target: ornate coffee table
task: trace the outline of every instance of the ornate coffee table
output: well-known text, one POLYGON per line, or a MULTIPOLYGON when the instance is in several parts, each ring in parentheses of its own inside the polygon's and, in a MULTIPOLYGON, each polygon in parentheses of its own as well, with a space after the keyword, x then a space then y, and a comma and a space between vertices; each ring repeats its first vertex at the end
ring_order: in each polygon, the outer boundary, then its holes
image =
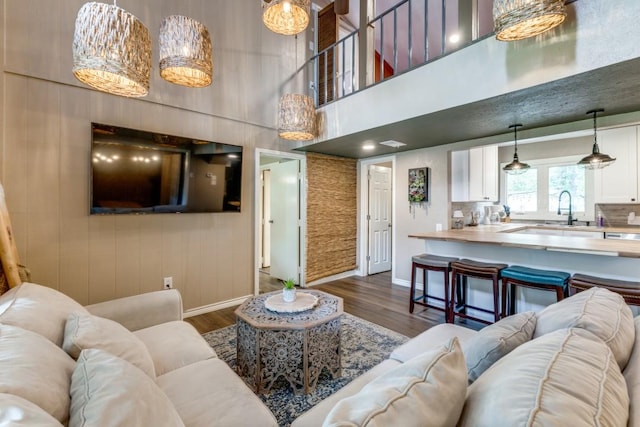
POLYGON ((305 290, 297 292, 316 296, 318 301, 315 307, 305 311, 293 313, 280 313, 265 308, 265 300, 281 291, 259 295, 244 302, 235 312, 237 319, 237 366, 238 374, 255 387, 256 393, 268 393, 278 378, 286 378, 296 394, 313 392, 322 371, 325 367, 333 379, 341 375, 340 362, 340 327, 343 310, 343 302, 341 298, 319 291, 305 290))

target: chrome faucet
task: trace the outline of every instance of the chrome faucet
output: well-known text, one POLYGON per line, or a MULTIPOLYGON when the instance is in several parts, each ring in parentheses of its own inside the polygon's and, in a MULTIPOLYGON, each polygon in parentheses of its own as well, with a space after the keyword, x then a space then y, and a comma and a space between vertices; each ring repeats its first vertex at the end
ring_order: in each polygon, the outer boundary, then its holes
POLYGON ((567 225, 573 225, 572 210, 572 200, 570 192, 567 190, 563 190, 559 195, 558 201, 558 205, 557 214, 561 216, 561 202, 563 194, 567 194, 569 198, 568 219, 567 223, 569 224, 567 225))

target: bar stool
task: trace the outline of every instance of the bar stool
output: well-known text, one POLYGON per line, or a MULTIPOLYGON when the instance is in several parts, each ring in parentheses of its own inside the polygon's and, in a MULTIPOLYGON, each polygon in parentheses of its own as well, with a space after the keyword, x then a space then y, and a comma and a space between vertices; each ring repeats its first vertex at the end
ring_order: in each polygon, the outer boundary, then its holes
POLYGON ((450 316, 452 323, 456 316, 473 320, 488 324, 496 322, 500 319, 499 294, 499 281, 501 277, 501 271, 509 265, 506 264, 481 262, 468 259, 462 259, 451 263, 452 284, 451 289, 451 295, 450 316), (468 277, 487 280, 491 280, 492 284, 493 300, 494 305, 493 310, 478 307, 467 304, 467 281, 468 277), (471 316, 466 313, 466 308, 469 308, 494 315, 494 322, 471 316))
POLYGON ((536 269, 516 265, 512 265, 502 270, 502 317, 509 315, 515 314, 516 286, 520 286, 548 291, 552 291, 556 293, 556 301, 561 301, 567 294, 567 288, 569 279, 571 275, 565 272, 536 269), (507 313, 507 298, 509 301, 507 313))
POLYGON ((448 324, 451 321, 449 317, 449 287, 450 281, 451 263, 459 258, 446 257, 427 254, 412 256, 412 269, 409 312, 413 313, 415 304, 434 309, 445 311, 445 320, 448 324), (428 271, 442 272, 444 275, 444 298, 433 296, 428 294, 428 271), (422 295, 415 297, 416 279, 416 270, 419 268, 423 270, 423 284, 422 295), (444 302, 444 308, 430 304, 428 298, 444 302))
POLYGON ((626 281, 579 274, 574 274, 569 281, 569 295, 573 295, 578 292, 588 289, 595 286, 605 288, 622 295, 626 303, 630 305, 640 306, 640 282, 626 281))

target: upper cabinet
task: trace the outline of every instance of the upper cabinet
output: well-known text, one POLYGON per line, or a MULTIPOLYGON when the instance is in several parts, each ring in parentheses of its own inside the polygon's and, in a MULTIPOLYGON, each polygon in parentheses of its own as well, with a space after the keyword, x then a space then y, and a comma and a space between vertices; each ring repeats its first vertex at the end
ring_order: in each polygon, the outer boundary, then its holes
POLYGON ((499 177, 498 146, 485 146, 474 148, 469 150, 452 152, 451 163, 451 177, 452 181, 451 192, 451 198, 453 202, 479 201, 497 201, 499 197, 498 187, 499 177))
POLYGON ((639 182, 638 167, 639 163, 638 136, 638 126, 620 128, 598 131, 598 142, 601 151, 617 159, 614 163, 602 169, 594 170, 595 203, 635 203, 640 200, 638 192, 639 182))

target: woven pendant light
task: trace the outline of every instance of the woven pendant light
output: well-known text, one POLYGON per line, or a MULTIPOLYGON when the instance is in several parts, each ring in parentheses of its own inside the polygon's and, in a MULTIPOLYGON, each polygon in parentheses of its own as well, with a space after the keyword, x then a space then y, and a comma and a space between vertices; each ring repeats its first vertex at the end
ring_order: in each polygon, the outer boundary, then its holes
POLYGON ((159 65, 161 77, 172 83, 189 87, 204 87, 210 85, 212 81, 212 48, 210 36, 206 27, 199 22, 187 17, 178 15, 172 15, 164 19, 161 24, 159 37, 160 53, 160 60, 159 65))
POLYGON ((513 161, 502 168, 507 174, 512 175, 519 175, 524 173, 530 169, 530 165, 525 163, 521 163, 518 156, 517 151, 517 128, 524 126, 520 124, 509 125, 509 129, 514 129, 514 138, 515 148, 514 152, 513 161))
POLYGON ((281 97, 279 104, 278 131, 280 137, 284 139, 302 141, 311 140, 315 137, 316 131, 316 113, 313 99, 307 95, 299 94, 286 94, 281 97))
POLYGON ((294 35, 299 33, 306 29, 310 19, 310 0, 262 0, 263 13, 262 18, 264 23, 267 28, 276 33, 284 35, 294 35))
POLYGON ((493 5, 493 10, 494 28, 497 39, 503 41, 513 41, 528 38, 540 34, 553 28, 561 24, 566 18, 565 0, 494 0, 493 5))
POLYGON ((148 29, 133 15, 115 5, 93 2, 89 2, 82 6, 76 18, 73 46, 73 74, 82 82, 96 89, 117 95, 132 97, 142 97, 148 94, 151 63, 151 42, 148 29))
POLYGON ((601 169, 614 163, 616 159, 606 154, 600 153, 597 141, 597 130, 596 119, 597 113, 604 112, 604 109, 595 109, 587 112, 586 114, 593 115, 594 141, 591 154, 585 157, 578 162, 578 165, 587 169, 601 169))

